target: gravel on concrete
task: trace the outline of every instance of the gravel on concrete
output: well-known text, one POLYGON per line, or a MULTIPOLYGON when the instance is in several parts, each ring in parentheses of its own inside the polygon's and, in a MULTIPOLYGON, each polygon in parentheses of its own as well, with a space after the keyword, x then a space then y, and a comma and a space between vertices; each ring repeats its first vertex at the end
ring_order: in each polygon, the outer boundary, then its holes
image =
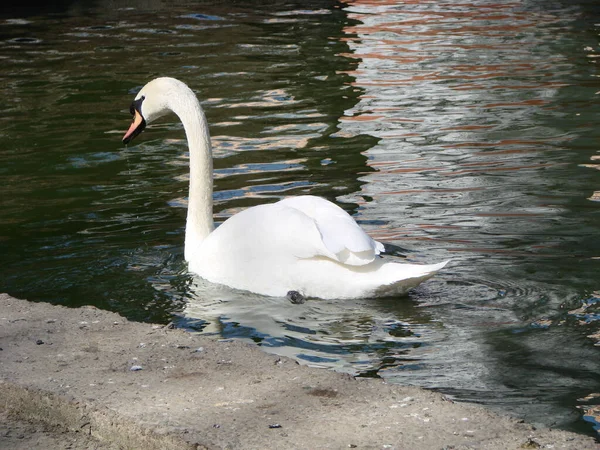
POLYGON ((495 414, 480 406, 453 402, 436 393, 413 387, 389 385, 380 380, 356 378, 326 370, 301 366, 293 360, 264 353, 257 346, 236 341, 222 340, 156 325, 128 321, 117 314, 88 307, 74 309, 20 300, 0 293, 0 449, 46 448, 99 449, 137 448, 154 449, 500 449, 544 448, 581 450, 600 448, 593 438, 564 431, 538 428, 508 417, 495 414))

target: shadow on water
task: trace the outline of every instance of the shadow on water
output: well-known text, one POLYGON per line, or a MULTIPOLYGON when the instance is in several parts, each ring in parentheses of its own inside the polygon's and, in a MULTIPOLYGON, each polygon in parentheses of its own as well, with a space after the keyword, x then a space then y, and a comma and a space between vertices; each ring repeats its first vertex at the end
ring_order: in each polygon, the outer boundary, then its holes
POLYGON ((177 322, 180 326, 233 338, 244 338, 254 341, 270 352, 295 358, 315 367, 330 367, 353 374, 371 373, 373 366, 394 358, 410 357, 409 353, 415 348, 426 346, 427 336, 433 333, 430 328, 434 319, 414 302, 409 301, 399 302, 395 299, 322 301, 317 299, 310 300, 300 305, 292 305, 288 298, 266 298, 213 285, 194 278, 190 292, 194 292, 183 317, 177 322))
POLYGON ((0 112, 0 204, 0 289, 20 297, 74 306, 89 304, 119 312, 132 319, 175 323, 191 330, 254 341, 268 351, 293 357, 305 364, 441 390, 463 400, 488 404, 533 421, 589 433, 597 426, 600 373, 596 345, 600 340, 597 286, 600 173, 598 167, 597 97, 598 7, 591 2, 431 2, 405 3, 357 0, 344 2, 229 2, 226 8, 214 2, 149 2, 120 9, 107 2, 64 2, 42 10, 0 9, 0 56, 3 62, 0 112), (184 79, 201 98, 211 125, 215 157, 215 219, 220 222, 243 208, 306 192, 338 201, 375 237, 413 250, 408 259, 424 263, 453 257, 453 266, 402 299, 309 301, 301 306, 210 285, 186 273, 182 247, 187 189, 187 149, 180 124, 171 118, 151 126, 133 147, 121 148, 120 139, 129 122, 128 103, 143 83, 160 74, 184 79))

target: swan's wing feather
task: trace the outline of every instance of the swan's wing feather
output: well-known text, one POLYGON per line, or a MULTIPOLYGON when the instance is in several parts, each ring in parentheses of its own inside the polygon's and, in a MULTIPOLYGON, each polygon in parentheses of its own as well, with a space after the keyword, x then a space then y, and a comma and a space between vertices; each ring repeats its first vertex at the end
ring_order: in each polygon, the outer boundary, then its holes
POLYGON ((320 234, 322 242, 329 252, 333 253, 333 259, 348 265, 363 265, 373 261, 378 254, 383 252, 384 248, 382 244, 374 240, 340 207, 322 198, 313 196, 299 196, 281 200, 277 205, 286 206, 298 210, 313 220, 320 234))

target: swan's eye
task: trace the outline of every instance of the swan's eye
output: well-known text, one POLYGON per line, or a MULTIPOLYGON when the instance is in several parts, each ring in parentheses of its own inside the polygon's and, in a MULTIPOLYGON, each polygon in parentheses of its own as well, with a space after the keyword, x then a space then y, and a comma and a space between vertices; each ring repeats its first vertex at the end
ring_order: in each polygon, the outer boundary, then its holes
POLYGON ((135 107, 133 102, 130 107, 130 113, 132 116, 135 115, 135 107))

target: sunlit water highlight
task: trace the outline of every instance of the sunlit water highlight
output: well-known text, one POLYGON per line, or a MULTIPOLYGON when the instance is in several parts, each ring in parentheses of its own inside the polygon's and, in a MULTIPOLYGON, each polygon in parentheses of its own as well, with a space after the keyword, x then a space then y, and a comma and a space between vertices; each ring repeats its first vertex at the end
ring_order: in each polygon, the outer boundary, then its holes
POLYGON ((591 3, 517 1, 502 3, 481 0, 467 3, 350 1, 342 5, 282 3, 265 7, 234 2, 227 7, 178 3, 165 8, 130 5, 135 9, 81 8, 30 15, 14 13, 0 18, 1 92, 0 165, 0 289, 21 297, 70 305, 94 304, 138 320, 170 321, 192 330, 255 341, 268 351, 297 358, 301 363, 445 391, 459 399, 490 404, 530 420, 590 433, 595 425, 600 388, 598 270, 600 247, 598 239, 599 193, 597 106, 598 8, 591 3), (341 301, 310 300, 302 306, 210 285, 187 273, 182 253, 187 187, 187 150, 181 126, 172 118, 152 126, 130 147, 122 149, 119 141, 129 122, 128 105, 141 84, 158 75, 176 76, 187 82, 200 96, 211 124, 215 157, 215 220, 221 221, 246 207, 308 192, 338 201, 375 237, 411 249, 410 261, 433 262, 453 258, 452 266, 405 298, 341 301))

